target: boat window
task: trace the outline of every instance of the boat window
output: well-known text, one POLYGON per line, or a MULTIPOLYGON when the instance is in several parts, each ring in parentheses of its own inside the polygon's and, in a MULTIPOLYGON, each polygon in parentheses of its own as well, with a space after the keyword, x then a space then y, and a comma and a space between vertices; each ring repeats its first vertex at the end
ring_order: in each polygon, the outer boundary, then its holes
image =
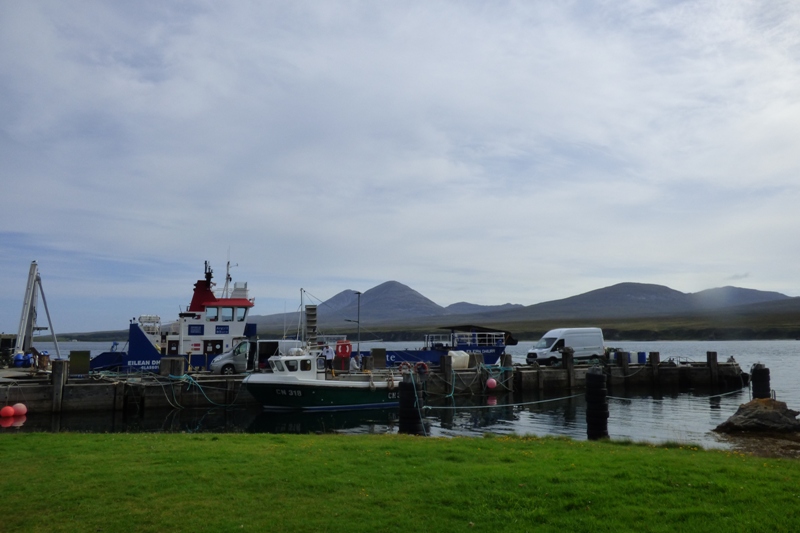
POLYGON ((281 361, 275 361, 275 367, 278 371, 282 372, 285 370, 283 365, 281 361))
POLYGON ((556 338, 554 337, 543 337, 543 338, 539 340, 537 344, 533 347, 536 349, 543 349, 548 348, 555 342, 556 338))
POLYGON ((287 359, 286 364, 287 369, 291 372, 296 372, 298 369, 298 361, 296 360, 288 360, 287 359))
POLYGON ((233 321, 233 308, 231 307, 223 307, 221 310, 221 317, 222 321, 226 322, 230 322, 233 321))
POLYGON ((276 369, 276 365, 274 361, 268 361, 268 362, 270 366, 273 371, 276 369))
POLYGON ((236 320, 239 322, 245 321, 247 312, 247 308, 243 307, 239 308, 236 308, 236 320))
POLYGON ((320 371, 324 371, 326 367, 325 358, 317 358, 317 370, 320 371))
POLYGON ((217 321, 218 319, 218 308, 216 307, 208 307, 206 310, 206 320, 209 321, 217 321))
POLYGON ((305 360, 301 360, 301 370, 304 371, 309 371, 312 369, 311 360, 309 359, 303 359, 305 360))

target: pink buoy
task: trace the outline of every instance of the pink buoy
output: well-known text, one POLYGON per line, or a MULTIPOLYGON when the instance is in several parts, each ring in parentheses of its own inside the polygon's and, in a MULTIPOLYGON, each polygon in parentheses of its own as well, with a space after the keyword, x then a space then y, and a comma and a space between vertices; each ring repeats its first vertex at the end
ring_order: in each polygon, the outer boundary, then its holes
POLYGON ((494 389, 495 388, 497 384, 495 379, 493 378, 489 378, 486 382, 486 386, 490 389, 494 389))
POLYGON ((26 420, 26 416, 25 415, 21 415, 19 416, 14 416, 12 419, 12 427, 20 427, 24 424, 26 420))
POLYGON ((4 406, 0 411, 0 417, 5 418, 14 416, 14 408, 11 406, 4 406))
POLYGON ((487 405, 492 406, 498 405, 497 404, 497 398, 494 396, 491 396, 487 397, 487 405))
POLYGON ((28 414, 27 413, 27 408, 24 404, 20 403, 19 403, 12 405, 14 412, 14 416, 19 416, 28 414))

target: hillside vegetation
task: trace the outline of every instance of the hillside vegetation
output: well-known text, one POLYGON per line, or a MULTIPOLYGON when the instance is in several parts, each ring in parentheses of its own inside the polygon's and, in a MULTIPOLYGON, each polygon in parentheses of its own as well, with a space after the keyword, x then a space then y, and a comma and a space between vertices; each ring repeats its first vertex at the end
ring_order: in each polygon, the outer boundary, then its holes
MULTIPOLYGON (((398 282, 387 282, 363 293, 359 301, 354 291, 344 291, 318 305, 318 321, 321 331, 330 334, 345 333, 354 338, 357 330, 354 320, 359 316, 362 341, 379 340, 390 341, 421 340, 423 334, 441 328, 469 324, 509 331, 519 340, 536 340, 546 331, 556 327, 593 326, 602 327, 608 340, 731 340, 800 339, 800 298, 792 298, 779 293, 732 287, 725 287, 687 294, 660 285, 624 283, 559 300, 527 306, 511 304, 485 306, 461 302, 443 308, 416 291, 398 282)), ((297 312, 264 316, 252 315, 248 321, 256 323, 261 337, 282 337, 286 324, 299 324, 297 312)), ((127 330, 78 334, 68 333, 58 337, 86 341, 125 340, 127 330)))

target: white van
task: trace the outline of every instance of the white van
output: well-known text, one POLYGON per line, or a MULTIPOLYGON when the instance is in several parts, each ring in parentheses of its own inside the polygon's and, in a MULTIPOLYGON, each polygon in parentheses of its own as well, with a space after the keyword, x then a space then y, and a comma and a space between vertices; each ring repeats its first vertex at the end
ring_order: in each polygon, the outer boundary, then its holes
POLYGON ((534 362, 546 365, 551 365, 561 360, 561 350, 566 347, 574 349, 574 361, 603 357, 605 353, 603 334, 601 328, 561 328, 548 331, 528 353, 526 359, 529 365, 534 362))
POLYGON ((302 342, 298 340, 269 340, 243 341, 232 349, 217 356, 210 362, 209 369, 212 373, 226 375, 243 373, 260 368, 268 368, 267 359, 274 355, 287 355, 290 348, 302 348, 302 342))

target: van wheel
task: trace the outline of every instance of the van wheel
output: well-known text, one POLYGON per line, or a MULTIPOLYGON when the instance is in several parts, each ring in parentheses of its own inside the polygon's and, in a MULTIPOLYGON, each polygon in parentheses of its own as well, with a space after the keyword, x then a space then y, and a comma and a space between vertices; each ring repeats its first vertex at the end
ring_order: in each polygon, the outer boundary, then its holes
POLYGON ((230 365, 225 365, 221 370, 221 374, 226 375, 232 375, 236 373, 235 371, 235 367, 234 366, 229 364, 230 365))
POLYGON ((548 361, 549 366, 553 366, 557 364, 558 360, 558 359, 554 357, 550 357, 548 361))

